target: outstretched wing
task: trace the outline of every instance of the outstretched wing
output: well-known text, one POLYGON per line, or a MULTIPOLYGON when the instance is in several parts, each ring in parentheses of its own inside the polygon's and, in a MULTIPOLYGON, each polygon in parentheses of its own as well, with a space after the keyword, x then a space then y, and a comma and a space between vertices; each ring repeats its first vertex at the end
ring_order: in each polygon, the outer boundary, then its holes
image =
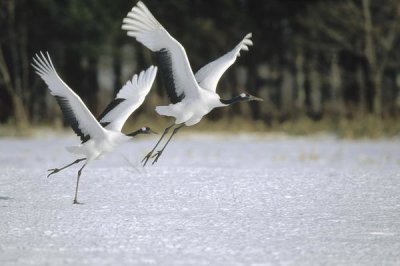
POLYGON ((254 45, 251 40, 252 34, 248 33, 240 43, 232 50, 224 55, 201 68, 195 75, 195 77, 201 88, 216 92, 216 88, 219 81, 224 72, 235 62, 237 57, 240 56, 240 50, 248 51, 248 46, 254 45))
POLYGON ((134 38, 152 51, 157 52, 159 59, 160 72, 169 97, 172 103, 176 103, 180 101, 185 97, 194 98, 198 96, 200 88, 195 78, 185 51, 182 45, 172 37, 154 17, 143 3, 140 1, 132 9, 123 20, 122 29, 127 31, 127 35, 134 38))
POLYGON ((106 108, 102 114, 98 118, 101 124, 102 125, 109 130, 120 131, 128 118, 143 102, 146 96, 149 92, 151 88, 155 78, 157 71, 157 67, 151 66, 145 71, 140 72, 139 76, 135 74, 132 79, 126 83, 118 93, 116 97, 106 108))
POLYGON ((69 88, 58 75, 55 69, 48 53, 46 57, 41 51, 40 54, 36 54, 31 65, 35 68, 36 72, 45 82, 50 90, 51 94, 55 97, 62 111, 64 118, 70 125, 74 131, 80 138, 84 142, 91 138, 96 139, 104 137, 105 131, 82 101, 80 97, 69 88))

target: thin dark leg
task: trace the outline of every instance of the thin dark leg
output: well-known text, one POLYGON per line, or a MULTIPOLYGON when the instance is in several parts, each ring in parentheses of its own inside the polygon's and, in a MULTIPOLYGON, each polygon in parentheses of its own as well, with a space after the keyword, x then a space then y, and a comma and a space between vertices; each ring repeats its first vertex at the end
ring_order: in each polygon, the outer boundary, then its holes
POLYGON ((73 203, 74 204, 80 204, 77 200, 77 196, 78 192, 79 182, 81 174, 81 173, 83 169, 86 165, 86 163, 85 163, 78 172, 76 187, 75 196, 73 203))
POLYGON ((152 150, 143 158, 141 162, 143 163, 143 166, 145 166, 152 155, 154 151, 159 144, 163 138, 175 124, 171 124, 173 125, 167 127, 164 131, 164 132, 161 137, 156 144, 152 150))
POLYGON ((157 153, 152 156, 152 158, 156 157, 155 158, 152 163, 152 165, 156 162, 157 162, 158 159, 161 155, 172 138, 178 131, 180 129, 185 125, 183 124, 179 125, 181 126, 176 127, 168 140, 162 149, 156 152, 157 153))
POLYGON ((47 170, 52 172, 49 174, 48 174, 47 178, 51 175, 56 173, 60 171, 73 165, 74 164, 78 163, 84 160, 86 160, 86 158, 80 158, 82 159, 78 159, 71 163, 61 168, 48 169, 50 170, 47 170))

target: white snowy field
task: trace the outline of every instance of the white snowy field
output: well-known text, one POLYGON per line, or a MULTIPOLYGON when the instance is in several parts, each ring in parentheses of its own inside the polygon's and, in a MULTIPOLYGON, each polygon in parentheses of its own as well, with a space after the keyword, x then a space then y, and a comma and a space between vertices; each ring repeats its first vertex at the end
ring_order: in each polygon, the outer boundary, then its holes
POLYGON ((250 135, 230 136, 180 135, 172 142, 156 165, 143 168, 137 163, 156 141, 155 137, 144 136, 85 168, 81 178, 79 198, 83 205, 72 205, 78 165, 47 178, 47 169, 65 165, 77 158, 65 151, 64 146, 77 144, 78 138, 55 136, 22 140, 0 138, 0 265, 250 265, 400 265, 400 140, 366 140, 360 141, 338 140, 332 137, 291 138, 287 137, 263 137, 250 135))

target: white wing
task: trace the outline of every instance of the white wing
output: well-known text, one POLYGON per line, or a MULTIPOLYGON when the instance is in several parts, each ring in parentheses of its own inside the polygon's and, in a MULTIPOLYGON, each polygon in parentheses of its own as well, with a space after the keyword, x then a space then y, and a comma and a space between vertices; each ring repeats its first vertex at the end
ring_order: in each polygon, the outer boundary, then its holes
POLYGON ((58 75, 55 69, 48 53, 46 58, 41 52, 39 56, 38 53, 33 59, 34 63, 31 64, 35 69, 37 73, 45 82, 50 90, 51 94, 55 97, 62 111, 64 118, 70 125, 76 134, 81 138, 82 142, 86 141, 91 138, 98 139, 105 137, 105 131, 82 101, 79 96, 74 93, 63 81, 58 75))
POLYGON ((216 88, 219 81, 224 72, 235 62, 237 57, 240 56, 240 50, 248 51, 248 46, 254 45, 251 40, 252 34, 248 33, 244 38, 234 49, 222 56, 216 60, 202 67, 195 75, 195 77, 201 88, 216 92, 216 88))
POLYGON ((178 102, 185 97, 194 98, 198 96, 200 88, 195 78, 186 54, 185 50, 181 44, 172 37, 154 17, 143 3, 140 0, 135 7, 134 6, 123 21, 122 29, 127 30, 127 35, 135 38, 146 47, 155 52, 158 52, 160 72, 163 78, 168 95, 172 103, 178 102))
POLYGON ((106 128, 110 130, 121 131, 124 124, 128 118, 143 102, 146 96, 149 92, 151 88, 155 78, 157 71, 157 67, 151 66, 146 71, 142 71, 139 75, 135 74, 132 79, 133 80, 127 82, 118 93, 116 97, 106 108, 103 113, 99 116, 99 120, 101 124, 106 128))

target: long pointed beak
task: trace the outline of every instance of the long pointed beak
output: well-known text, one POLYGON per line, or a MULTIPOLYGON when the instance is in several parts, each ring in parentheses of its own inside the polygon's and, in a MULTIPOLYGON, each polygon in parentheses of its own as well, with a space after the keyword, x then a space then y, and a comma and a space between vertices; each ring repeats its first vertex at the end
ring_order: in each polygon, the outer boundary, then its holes
POLYGON ((157 134, 158 136, 158 133, 150 129, 149 132, 153 134, 157 134))
POLYGON ((251 95, 250 100, 257 101, 265 101, 263 99, 258 97, 252 96, 251 95))

